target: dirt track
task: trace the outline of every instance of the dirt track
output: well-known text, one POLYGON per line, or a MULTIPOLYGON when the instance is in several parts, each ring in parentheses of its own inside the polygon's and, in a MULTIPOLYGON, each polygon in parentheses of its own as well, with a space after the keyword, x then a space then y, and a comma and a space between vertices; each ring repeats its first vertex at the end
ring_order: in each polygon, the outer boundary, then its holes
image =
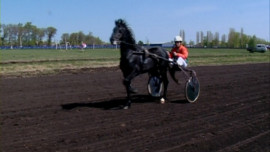
POLYGON ((184 99, 183 85, 177 85, 170 79, 168 97, 170 102, 162 105, 148 96, 146 91, 147 75, 142 75, 133 80, 133 85, 140 90, 138 94, 133 96, 132 108, 128 110, 116 110, 125 99, 125 92, 122 83, 122 76, 120 70, 114 68, 89 72, 85 71, 71 74, 67 73, 51 76, 45 76, 29 78, 1 78, 1 151, 6 152, 39 151, 123 151, 173 151, 177 152, 190 151, 255 151, 270 152, 270 126, 269 122, 270 104, 270 64, 252 64, 250 65, 219 66, 205 67, 194 67, 201 83, 201 93, 198 101, 194 104, 186 103, 184 99))

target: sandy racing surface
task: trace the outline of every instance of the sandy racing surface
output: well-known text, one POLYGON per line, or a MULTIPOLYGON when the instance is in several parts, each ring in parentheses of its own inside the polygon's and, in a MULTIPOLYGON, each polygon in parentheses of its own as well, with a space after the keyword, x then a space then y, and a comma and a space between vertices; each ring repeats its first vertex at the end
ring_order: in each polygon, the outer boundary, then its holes
POLYGON ((128 151, 173 151, 177 152, 216 151, 248 151, 265 152, 270 151, 270 127, 269 123, 270 103, 270 64, 245 64, 247 65, 193 67, 197 74, 201 84, 201 93, 198 101, 192 104, 185 102, 184 93, 184 78, 180 79, 183 84, 177 85, 170 79, 168 94, 169 102, 163 105, 148 96, 146 86, 148 78, 146 74, 139 76, 133 81, 133 85, 139 90, 138 94, 133 95, 133 103, 130 110, 118 110, 126 96, 122 82, 122 72, 117 68, 90 71, 83 71, 75 73, 63 73, 58 75, 27 78, 1 78, 1 148, 1 152, 52 151, 117 151, 121 152, 128 151))

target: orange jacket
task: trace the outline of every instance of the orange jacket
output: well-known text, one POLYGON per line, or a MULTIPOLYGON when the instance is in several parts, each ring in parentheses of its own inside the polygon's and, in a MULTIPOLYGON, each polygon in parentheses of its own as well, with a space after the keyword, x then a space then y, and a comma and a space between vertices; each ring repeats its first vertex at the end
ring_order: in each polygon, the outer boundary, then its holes
POLYGON ((182 57, 183 59, 187 59, 188 57, 188 50, 185 46, 181 45, 178 49, 177 47, 172 48, 171 52, 169 53, 169 57, 172 58, 174 57, 173 53, 174 54, 173 52, 176 52, 178 57, 182 57))

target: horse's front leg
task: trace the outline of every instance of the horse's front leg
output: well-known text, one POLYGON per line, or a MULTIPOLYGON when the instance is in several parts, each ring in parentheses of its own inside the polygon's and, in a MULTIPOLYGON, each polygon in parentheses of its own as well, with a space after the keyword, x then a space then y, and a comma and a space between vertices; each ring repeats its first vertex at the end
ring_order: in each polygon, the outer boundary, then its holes
POLYGON ((123 82, 126 89, 127 97, 127 101, 124 106, 123 109, 129 109, 131 105, 131 92, 130 87, 131 81, 126 79, 124 79, 124 82, 123 82))
POLYGON ((139 73, 135 68, 124 80, 123 82, 125 86, 127 94, 127 101, 124 107, 122 108, 125 109, 129 109, 131 105, 131 93, 137 92, 136 91, 135 89, 131 87, 131 80, 139 74, 139 73))

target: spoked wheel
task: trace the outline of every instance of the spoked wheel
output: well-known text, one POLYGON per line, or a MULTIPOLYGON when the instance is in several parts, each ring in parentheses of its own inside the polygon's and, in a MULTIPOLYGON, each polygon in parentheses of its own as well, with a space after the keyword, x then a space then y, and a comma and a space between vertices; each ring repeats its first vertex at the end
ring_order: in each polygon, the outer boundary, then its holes
POLYGON ((162 92, 164 88, 162 80, 159 77, 155 76, 151 76, 149 77, 148 86, 148 93, 153 97, 160 97, 162 96, 162 92))
POLYGON ((193 103, 198 99, 200 92, 200 88, 199 79, 198 81, 197 77, 190 77, 186 83, 185 88, 185 95, 188 102, 193 103))

